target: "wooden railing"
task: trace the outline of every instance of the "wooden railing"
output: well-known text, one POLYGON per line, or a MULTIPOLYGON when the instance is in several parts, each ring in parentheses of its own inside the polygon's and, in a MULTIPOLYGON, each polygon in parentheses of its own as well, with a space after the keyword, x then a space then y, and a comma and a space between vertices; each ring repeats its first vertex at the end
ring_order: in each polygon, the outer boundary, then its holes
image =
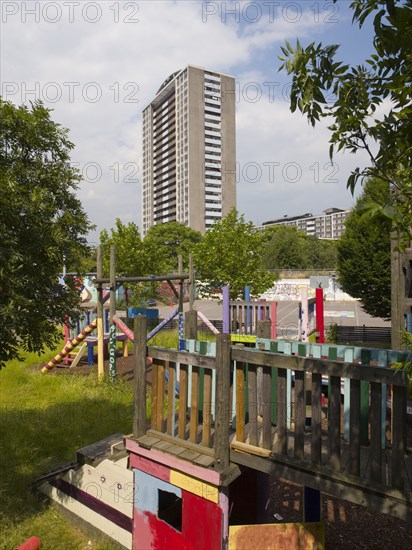
POLYGON ((271 303, 252 301, 231 301, 229 305, 230 309, 230 332, 234 334, 256 335, 257 331, 258 321, 265 320, 270 320, 272 316, 272 308, 277 306, 276 304, 272 305, 271 303))
POLYGON ((198 353, 146 346, 144 318, 135 318, 136 349, 134 437, 138 439, 149 430, 175 438, 176 445, 187 444, 189 449, 208 449, 207 454, 214 457, 214 467, 222 472, 230 463, 230 448, 299 468, 304 468, 315 476, 325 468, 337 482, 356 481, 361 487, 372 486, 379 492, 395 490, 411 494, 410 480, 405 474, 406 393, 407 382, 401 373, 389 368, 311 357, 286 355, 263 350, 231 346, 229 335, 217 335, 216 357, 198 353), (349 422, 349 443, 342 439, 343 409, 341 390, 341 379, 349 379, 350 397, 349 422), (386 445, 382 445, 382 424, 387 411, 382 405, 382 393, 386 387, 391 388, 386 398, 391 416, 391 424, 386 445), (370 405, 367 419, 366 442, 362 440, 361 387, 364 400, 370 405), (151 390, 146 387, 146 357, 152 357, 151 390), (322 406, 322 380, 328 384, 328 407, 322 406), (305 397, 305 388, 309 382, 311 386, 311 404, 309 415, 305 397), (287 381, 293 377, 292 393, 287 381))
POLYGON ((232 349, 231 359, 236 362, 236 379, 238 387, 237 400, 236 440, 243 444, 245 440, 246 416, 246 394, 249 400, 248 417, 250 432, 248 444, 268 451, 268 456, 278 455, 292 461, 305 462, 318 466, 326 466, 338 472, 345 471, 351 475, 366 479, 369 470, 369 480, 403 491, 404 485, 404 464, 406 417, 405 380, 402 374, 388 368, 375 367, 302 357, 292 357, 251 349, 232 349), (381 439, 382 413, 382 389, 384 385, 392 385, 392 394, 388 397, 392 416, 390 445, 391 451, 391 464, 387 471, 384 467, 381 439), (361 381, 368 382, 370 409, 368 447, 368 455, 361 471, 361 381), (341 428, 342 424, 341 378, 350 379, 350 404, 349 443, 346 453, 342 452, 341 428), (256 390, 256 374, 260 366, 263 370, 263 390, 261 426, 262 436, 258 439, 258 410, 253 404, 258 402, 256 390), (294 371, 294 388, 292 422, 289 430, 287 423, 287 371, 294 371), (328 379, 329 397, 327 416, 324 420, 325 429, 322 429, 322 378, 326 375, 328 379), (312 384, 310 429, 306 428, 307 416, 304 395, 305 382, 308 378, 312 384), (277 409, 276 432, 272 433, 273 407, 277 409), (273 376, 277 377, 275 402, 271 393, 273 376), (249 383, 247 389, 244 383, 247 363, 249 383))

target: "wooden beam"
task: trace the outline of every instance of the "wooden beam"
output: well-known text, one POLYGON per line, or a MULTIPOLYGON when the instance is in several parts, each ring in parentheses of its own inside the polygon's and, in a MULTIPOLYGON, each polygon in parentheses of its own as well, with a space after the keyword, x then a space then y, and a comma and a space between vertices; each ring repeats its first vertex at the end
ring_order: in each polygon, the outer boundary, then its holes
POLYGON ((216 361, 215 357, 206 356, 196 353, 192 353, 170 349, 162 348, 155 346, 148 346, 148 356, 154 359, 158 359, 166 361, 169 360, 176 363, 182 363, 187 365, 189 364, 193 366, 211 369, 216 369, 216 361))
POLYGON ((350 385, 350 415, 349 444, 350 442, 349 451, 349 473, 355 476, 360 476, 360 380, 351 380, 350 385))
POLYGON ((229 436, 230 402, 228 397, 230 394, 230 371, 231 365, 230 354, 231 350, 230 345, 230 335, 224 333, 217 335, 216 364, 217 368, 216 383, 217 388, 216 390, 217 396, 215 426, 215 467, 217 471, 224 471, 229 465, 230 459, 229 436))
POLYGON ((304 357, 293 356, 247 348, 248 349, 240 349, 232 348, 232 360, 270 367, 304 371, 358 380, 391 384, 395 384, 399 386, 407 386, 408 382, 401 372, 395 372, 392 368, 364 366, 358 364, 304 357))
POLYGON ((329 404, 328 427, 329 460, 332 468, 340 469, 340 450, 341 428, 341 379, 338 377, 330 377, 329 382, 329 404))
POLYGON ((134 372, 134 405, 133 428, 133 436, 137 438, 145 434, 146 430, 146 337, 147 333, 145 316, 136 316, 134 319, 134 347, 135 351, 134 372))

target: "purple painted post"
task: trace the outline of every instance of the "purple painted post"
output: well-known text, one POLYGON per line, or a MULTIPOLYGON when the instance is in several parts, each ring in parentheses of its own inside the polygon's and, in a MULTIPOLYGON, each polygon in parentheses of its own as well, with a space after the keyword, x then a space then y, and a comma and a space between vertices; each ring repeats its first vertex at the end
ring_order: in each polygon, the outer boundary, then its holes
POLYGON ((158 325, 147 335, 147 341, 148 341, 156 334, 170 321, 179 313, 179 308, 176 308, 171 314, 158 325))
POLYGON ((230 333, 230 286, 223 286, 222 289, 223 306, 222 313, 223 324, 223 328, 222 332, 228 334, 230 333))
MULTIPOLYGON (((251 308, 248 306, 246 306, 246 329, 245 333, 248 334, 252 334, 250 316, 251 318, 251 308)), ((250 286, 245 286, 244 293, 244 298, 245 302, 249 302, 251 300, 250 295, 250 286)))

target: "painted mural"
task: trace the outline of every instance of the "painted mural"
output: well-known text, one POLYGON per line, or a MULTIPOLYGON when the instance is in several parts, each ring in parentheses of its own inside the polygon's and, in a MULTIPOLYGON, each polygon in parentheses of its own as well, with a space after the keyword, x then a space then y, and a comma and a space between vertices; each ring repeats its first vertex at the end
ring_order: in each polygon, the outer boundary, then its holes
MULTIPOLYGON (((302 288, 307 287, 308 289, 308 297, 310 298, 315 297, 315 289, 310 288, 310 281, 309 277, 304 279, 282 279, 275 281, 273 287, 259 297, 262 299, 271 300, 285 300, 300 301, 301 299, 302 288)), ((324 290, 325 301, 354 301, 355 299, 342 291, 339 286, 333 278, 329 278, 329 284, 324 290)))

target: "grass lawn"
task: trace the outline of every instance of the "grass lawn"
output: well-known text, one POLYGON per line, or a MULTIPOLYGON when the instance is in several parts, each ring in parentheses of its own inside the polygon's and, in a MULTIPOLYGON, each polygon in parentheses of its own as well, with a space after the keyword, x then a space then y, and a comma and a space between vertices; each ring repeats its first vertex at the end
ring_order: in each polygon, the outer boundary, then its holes
POLYGON ((32 491, 31 486, 35 479, 64 463, 73 460, 77 449, 117 432, 130 433, 132 429, 132 386, 121 380, 113 384, 106 381, 98 382, 96 377, 75 376, 62 373, 41 375, 40 369, 29 368, 31 364, 48 361, 56 352, 50 352, 40 359, 37 355, 27 355, 24 363, 10 362, 0 373, 0 549, 11 550, 30 536, 38 536, 42 542, 42 550, 114 549, 119 547, 115 543, 90 538, 63 517, 50 505, 50 501, 32 491))

